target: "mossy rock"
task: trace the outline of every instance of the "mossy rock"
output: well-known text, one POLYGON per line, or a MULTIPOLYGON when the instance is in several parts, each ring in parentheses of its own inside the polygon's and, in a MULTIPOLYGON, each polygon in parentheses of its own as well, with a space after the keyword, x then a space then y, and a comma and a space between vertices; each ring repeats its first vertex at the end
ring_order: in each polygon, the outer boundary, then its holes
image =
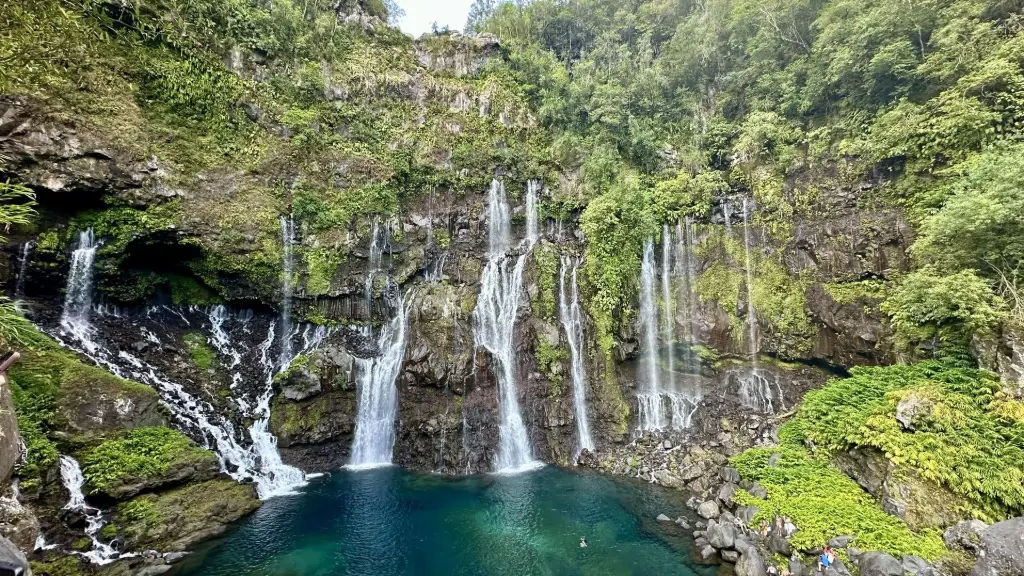
POLYGON ((116 499, 123 499, 164 486, 181 484, 188 481, 207 480, 216 476, 219 470, 219 461, 213 453, 198 446, 182 433, 168 427, 138 428, 123 437, 106 441, 86 453, 82 459, 87 492, 92 495, 102 495, 116 499))
POLYGON ((353 433, 355 424, 356 400, 354 392, 343 390, 335 390, 298 402, 289 401, 279 396, 275 398, 271 408, 270 431, 277 436, 280 447, 288 447, 300 444, 319 444, 331 441, 353 433))
POLYGON ((63 370, 61 387, 56 397, 58 410, 69 431, 77 435, 80 441, 92 440, 115 431, 150 426, 163 426, 168 424, 167 410, 159 403, 159 395, 155 390, 147 386, 117 377, 102 369, 70 361, 63 370))
POLYGON ((261 505, 253 484, 240 484, 228 479, 214 479, 189 485, 162 493, 142 495, 119 505, 114 512, 112 523, 119 527, 119 532, 130 549, 154 549, 165 551, 183 550, 197 543, 223 534, 229 526, 257 509, 261 505))

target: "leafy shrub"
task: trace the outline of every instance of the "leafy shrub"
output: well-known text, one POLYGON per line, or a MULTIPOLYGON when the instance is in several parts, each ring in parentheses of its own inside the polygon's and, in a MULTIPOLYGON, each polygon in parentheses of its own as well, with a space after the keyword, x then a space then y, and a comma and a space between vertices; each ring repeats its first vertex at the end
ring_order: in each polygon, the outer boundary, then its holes
POLYGON ((979 517, 992 521, 1024 513, 1024 426, 1016 416, 1019 407, 1001 396, 999 380, 994 374, 941 362, 931 361, 913 365, 872 368, 853 368, 851 378, 833 380, 826 387, 808 393, 797 417, 785 425, 780 435, 795 442, 806 441, 825 454, 861 447, 877 448, 898 468, 911 469, 924 478, 941 484, 965 500, 979 517), (913 430, 904 429, 896 419, 896 409, 900 401, 912 394, 918 396, 927 412, 914 418, 913 430))
POLYGON ((90 492, 107 491, 124 482, 143 479, 154 479, 166 474, 174 464, 194 460, 206 459, 212 457, 209 452, 199 447, 190 439, 180 432, 167 427, 148 427, 135 429, 121 438, 106 441, 86 453, 82 459, 84 476, 90 492))
POLYGON ((792 518, 799 529, 792 539, 793 546, 804 551, 817 548, 836 535, 852 535, 856 537, 856 546, 862 550, 882 550, 898 556, 912 553, 933 561, 947 552, 939 531, 927 530, 919 534, 912 532, 903 521, 884 512, 873 499, 852 480, 798 446, 787 446, 780 448, 752 448, 731 460, 744 479, 760 483, 768 491, 768 499, 761 500, 742 490, 737 496, 738 504, 758 506, 761 510, 754 520, 755 526, 763 520, 771 523, 775 513, 792 518), (773 453, 780 456, 775 465, 768 465, 773 453))

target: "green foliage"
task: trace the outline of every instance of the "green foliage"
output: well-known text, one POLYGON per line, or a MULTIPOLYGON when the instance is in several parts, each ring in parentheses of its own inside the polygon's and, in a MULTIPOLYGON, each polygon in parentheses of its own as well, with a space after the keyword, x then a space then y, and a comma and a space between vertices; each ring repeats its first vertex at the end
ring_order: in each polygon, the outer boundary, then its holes
POLYGON ((806 441, 825 454, 861 447, 877 449, 899 469, 911 469, 922 477, 944 486, 968 503, 972 513, 991 522, 1022 514, 1024 506, 1024 426, 1019 418, 1019 407, 1002 397, 996 375, 948 362, 925 362, 914 365, 853 369, 851 378, 834 380, 825 387, 807 394, 797 418, 785 425, 779 436, 798 443, 806 441), (913 429, 907 429, 896 420, 897 405, 904 399, 919 406, 912 420, 913 429))
POLYGON ((655 224, 649 208, 649 196, 641 191, 641 184, 636 178, 630 179, 589 203, 581 218, 581 226, 587 238, 585 273, 594 290, 589 306, 597 331, 596 335, 599 346, 607 352, 615 345, 612 336, 617 313, 621 322, 629 317, 628 308, 639 274, 644 241, 655 233, 655 224))
POLYGON ((32 561, 31 564, 32 573, 38 576, 82 576, 82 570, 81 561, 78 556, 70 555, 62 556, 46 561, 32 561))
POLYGON ((535 312, 537 316, 546 320, 557 320, 559 269, 559 259, 557 250, 551 245, 544 244, 536 248, 533 253, 536 265, 538 290, 537 297, 537 308, 535 312))
POLYGON ((879 300, 885 297, 886 291, 886 282, 879 280, 864 280, 855 282, 827 283, 823 286, 827 294, 838 304, 850 304, 861 301, 872 301, 879 300))
POLYGON ((172 466, 187 462, 212 458, 211 453, 197 446, 193 441, 177 430, 163 427, 147 427, 133 430, 121 438, 108 440, 86 453, 82 459, 83 469, 87 489, 91 492, 108 492, 119 484, 146 479, 156 479, 166 474, 172 466))
POLYGON ((908 349, 913 344, 937 340, 940 345, 963 346, 975 334, 982 336, 990 335, 1005 315, 1005 303, 993 294, 990 282, 980 278, 972 269, 950 274, 928 267, 901 278, 896 287, 881 305, 882 310, 890 316, 896 335, 898 347, 908 349))
POLYGON ((884 512, 873 499, 852 480, 798 446, 786 446, 779 448, 753 448, 730 460, 744 479, 761 484, 768 491, 768 499, 760 500, 741 490, 736 499, 739 504, 757 506, 761 511, 753 520, 754 527, 762 521, 772 522, 774 514, 790 517, 799 528, 791 540, 795 548, 805 550, 817 549, 836 535, 854 535, 858 549, 885 551, 898 557, 911 554, 933 561, 947 553, 939 530, 930 530, 914 533, 899 519, 884 512), (779 454, 777 463, 770 466, 769 461, 773 454, 779 454))
POLYGON ((537 341, 536 354, 537 366, 551 383, 551 396, 560 396, 564 390, 563 384, 565 380, 564 364, 569 357, 569 352, 566 348, 551 344, 544 337, 539 337, 537 341))
MULTIPOLYGON (((35 208, 35 194, 27 187, 7 182, 0 182, 0 229, 4 235, 9 232, 12 226, 19 225, 26 225, 31 223, 36 213, 35 208)), ((0 234, 0 242, 6 242, 6 236, 0 234)), ((0 162, 4 158, 0 156, 0 162)))
POLYGON ((209 344, 204 334, 200 332, 189 332, 182 336, 190 357, 194 365, 203 370, 208 370, 212 369, 216 361, 216 352, 209 344))

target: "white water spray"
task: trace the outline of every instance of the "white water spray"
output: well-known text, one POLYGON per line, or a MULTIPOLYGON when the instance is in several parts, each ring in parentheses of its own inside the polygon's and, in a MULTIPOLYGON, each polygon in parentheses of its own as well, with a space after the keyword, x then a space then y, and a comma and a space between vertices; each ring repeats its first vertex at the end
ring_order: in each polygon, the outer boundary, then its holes
POLYGON ((664 430, 666 424, 662 408, 662 393, 660 383, 657 353, 658 348, 657 307, 654 288, 656 271, 653 241, 649 240, 645 243, 641 271, 640 318, 641 328, 641 341, 644 351, 645 380, 637 395, 639 418, 639 432, 664 430))
POLYGON ((583 318, 579 300, 577 277, 579 262, 574 262, 564 255, 561 258, 560 283, 560 301, 559 316, 565 330, 570 352, 574 408, 577 426, 578 444, 576 455, 577 460, 582 450, 593 452, 595 448, 588 421, 586 399, 587 378, 585 362, 583 318), (566 270, 571 267, 570 297, 566 291, 566 270))
POLYGON ((27 266, 30 260, 31 252, 35 244, 31 241, 27 241, 22 247, 18 265, 18 272, 14 294, 16 299, 24 296, 24 291, 27 273, 27 266))
MULTIPOLYGON (((392 464, 398 402, 396 382, 402 368, 407 338, 407 318, 406 299, 402 296, 400 287, 389 277, 385 292, 396 314, 380 331, 376 339, 382 355, 373 358, 356 360, 357 368, 357 418, 350 462, 350 468, 361 469, 392 464)), ((375 221, 372 231, 370 251, 370 269, 367 276, 366 298, 368 310, 372 310, 372 284, 374 275, 382 270, 383 251, 390 244, 390 227, 382 227, 375 221)), ((372 328, 364 328, 364 336, 373 337, 372 328)))
POLYGON ((72 254, 70 270, 63 310, 60 322, 63 329, 73 335, 91 352, 97 347, 92 340, 92 326, 90 322, 93 288, 94 261, 98 245, 95 240, 92 228, 80 232, 77 246, 72 254))
MULTIPOLYGON (((64 509, 83 513, 86 520, 85 534, 92 540, 93 549, 80 555, 95 565, 105 565, 111 563, 120 558, 125 558, 135 556, 135 554, 127 553, 122 554, 109 545, 100 541, 97 536, 104 526, 102 511, 87 504, 82 489, 85 482, 84 477, 78 462, 70 456, 61 455, 59 459, 62 483, 69 493, 69 500, 64 509)), ((41 548, 46 548, 45 541, 41 542, 37 541, 41 548)))
MULTIPOLYGON (((489 257, 481 278, 481 291, 474 314, 474 338, 477 346, 485 348, 493 359, 499 391, 499 447, 494 468, 500 472, 512 472, 535 468, 540 465, 533 457, 532 447, 519 409, 516 356, 514 345, 514 335, 520 300, 523 276, 527 255, 534 242, 528 234, 525 243, 525 252, 514 258, 509 254, 511 218, 503 184, 495 179, 491 185, 488 202, 488 221, 490 248, 489 257)), ((527 194, 527 205, 535 207, 535 200, 529 200, 537 191, 531 186, 527 194)), ((528 224, 535 217, 527 215, 528 224)))

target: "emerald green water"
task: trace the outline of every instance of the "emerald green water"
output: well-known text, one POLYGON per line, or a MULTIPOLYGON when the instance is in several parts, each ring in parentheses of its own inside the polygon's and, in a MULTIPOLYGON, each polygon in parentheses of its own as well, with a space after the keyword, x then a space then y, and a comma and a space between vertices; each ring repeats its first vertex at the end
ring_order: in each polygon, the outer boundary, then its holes
POLYGON ((483 476, 455 479, 410 473, 394 467, 354 472, 340 471, 314 482, 300 495, 270 500, 238 529, 206 552, 193 554, 184 565, 183 573, 192 576, 307 576, 345 575, 374 576, 417 575, 432 576, 616 575, 709 576, 718 572, 718 566, 699 566, 690 559, 692 543, 677 526, 655 522, 659 512, 674 516, 683 512, 681 495, 644 484, 549 467, 517 476, 483 476), (586 536, 590 547, 579 548, 579 537, 586 536))

